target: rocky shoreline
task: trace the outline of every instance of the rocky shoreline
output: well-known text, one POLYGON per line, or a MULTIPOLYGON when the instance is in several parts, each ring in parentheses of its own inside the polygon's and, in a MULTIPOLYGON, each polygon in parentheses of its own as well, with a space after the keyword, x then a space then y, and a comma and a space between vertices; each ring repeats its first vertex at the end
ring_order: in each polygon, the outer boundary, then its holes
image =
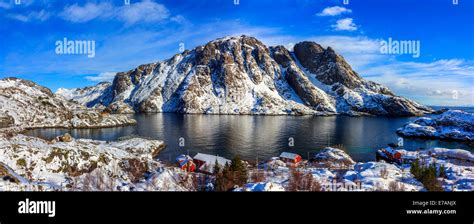
POLYGON ((23 135, 7 136, 3 133, 0 137, 0 154, 1 162, 0 167, 2 179, 0 186, 0 190, 122 190, 136 187, 138 180, 142 179, 146 172, 156 169, 162 165, 154 159, 166 145, 160 140, 147 140, 139 138, 133 138, 125 140, 112 142, 98 141, 86 139, 75 139, 67 134, 49 141, 38 138, 23 135))
MULTIPOLYGON (((64 128, 101 128, 135 124, 137 122, 125 115, 113 114, 107 110, 92 110, 54 94, 48 89, 29 81, 14 78, 0 79, 0 191, 77 191, 186 191, 215 190, 217 176, 212 174, 187 172, 173 165, 166 165, 154 158, 165 146, 164 141, 134 138, 110 142, 85 139, 74 139, 68 134, 49 140, 23 135, 22 131, 33 128, 59 127, 64 128)), ((423 191, 428 189, 421 180, 412 174, 410 165, 396 165, 383 162, 371 162, 357 163, 343 150, 335 148, 325 148, 312 159, 295 165, 273 158, 261 164, 245 165, 245 169, 248 175, 243 183, 232 190, 239 191, 279 190, 292 191, 349 191, 423 191)), ((443 176, 438 178, 442 191, 474 190, 474 162, 472 153, 458 149, 434 149, 418 152, 419 163, 432 166, 443 176)), ((413 122, 417 125, 414 133, 418 133, 418 126, 425 130, 423 124, 437 125, 443 130, 454 130, 459 134, 459 128, 463 128, 463 132, 472 132, 472 114, 448 111, 434 119, 421 118, 413 122)), ((427 133, 437 133, 436 128, 431 126, 433 131, 427 133)))
MULTIPOLYGON (((0 136, 0 190, 9 191, 31 190, 36 191, 90 191, 191 191, 206 190, 213 191, 213 174, 187 172, 174 165, 166 165, 154 158, 165 146, 162 141, 133 138, 112 142, 99 141, 84 139, 75 139, 66 134, 50 141, 23 135, 6 136, 3 132, 0 136), (207 180, 205 187, 198 185, 199 180, 207 180)), ((246 183, 233 190, 238 191, 315 191, 423 191, 427 190, 424 186, 411 172, 410 164, 399 165, 383 162, 356 162, 341 149, 327 147, 309 161, 303 161, 296 166, 274 158, 259 164, 247 165, 248 177, 246 183), (292 182, 301 181, 303 187, 309 177, 313 188, 294 188, 292 182), (295 180, 295 176, 301 176, 300 180, 295 180)), ((436 149, 415 152, 421 163, 426 165, 433 164, 439 172, 444 172, 443 177, 436 178, 444 191, 474 191, 474 155, 468 151, 457 149, 436 149)))
POLYGON ((448 110, 432 117, 420 117, 413 121, 406 124, 397 130, 398 134, 405 137, 411 137, 426 138, 447 140, 464 142, 470 145, 474 145, 474 114, 458 110, 448 110))

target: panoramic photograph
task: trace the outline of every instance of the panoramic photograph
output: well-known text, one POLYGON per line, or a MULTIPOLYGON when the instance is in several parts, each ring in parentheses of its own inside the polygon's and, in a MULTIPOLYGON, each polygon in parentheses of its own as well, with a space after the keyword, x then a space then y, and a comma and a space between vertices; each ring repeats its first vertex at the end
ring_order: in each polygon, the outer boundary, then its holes
POLYGON ((243 0, 81 0, 77 1, 35 0, 0 0, 0 192, 135 191, 252 192, 261 191, 312 192, 409 192, 474 191, 474 49, 473 2, 460 0, 413 1, 406 0, 390 1, 326 0, 322 1, 290 0, 257 1, 243 0))

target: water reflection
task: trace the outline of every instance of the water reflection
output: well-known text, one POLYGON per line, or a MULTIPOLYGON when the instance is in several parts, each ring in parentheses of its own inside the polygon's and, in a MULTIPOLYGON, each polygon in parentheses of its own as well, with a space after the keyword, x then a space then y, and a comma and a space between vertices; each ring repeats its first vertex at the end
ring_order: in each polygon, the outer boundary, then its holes
MULTIPOLYGON (((238 154, 243 159, 253 160, 257 157, 266 158, 277 156, 283 151, 288 151, 298 153, 305 157, 312 155, 328 145, 342 144, 354 159, 360 161, 375 160, 374 151, 390 142, 396 142, 398 137, 395 133, 396 129, 413 118, 359 117, 336 116, 324 117, 302 116, 298 117, 286 116, 243 116, 221 115, 188 115, 166 113, 162 114, 143 114, 133 115, 139 125, 115 128, 93 129, 77 129, 73 130, 61 129, 42 129, 32 130, 27 134, 49 138, 57 136, 69 131, 75 138, 86 138, 102 140, 115 140, 123 136, 137 135, 166 141, 167 147, 158 157, 165 160, 173 159, 179 154, 188 152, 193 155, 198 152, 210 153, 230 158, 238 154), (186 147, 179 147, 179 137, 184 137, 186 147), (294 148, 288 145, 290 136, 294 139, 294 148)), ((435 146, 453 148, 473 149, 461 143, 432 140, 410 139, 404 139, 406 149, 429 148, 435 146)))

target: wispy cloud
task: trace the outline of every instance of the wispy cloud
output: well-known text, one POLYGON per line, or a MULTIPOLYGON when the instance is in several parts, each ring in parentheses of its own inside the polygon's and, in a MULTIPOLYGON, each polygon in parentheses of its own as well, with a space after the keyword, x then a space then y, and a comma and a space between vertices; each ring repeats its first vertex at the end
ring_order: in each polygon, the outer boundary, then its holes
POLYGON ((148 22, 160 22, 170 17, 170 13, 168 9, 164 5, 149 1, 145 1, 137 3, 128 5, 129 6, 123 6, 118 9, 118 13, 117 17, 122 20, 128 24, 133 24, 139 21, 148 22))
POLYGON ((457 59, 439 60, 427 63, 417 62, 409 62, 393 61, 389 63, 377 65, 358 71, 365 76, 374 81, 384 84, 396 92, 403 95, 420 101, 426 104, 451 105, 474 105, 474 62, 457 59))
POLYGON ((339 31, 355 31, 358 29, 356 25, 353 21, 353 18, 343 18, 345 19, 340 19, 336 21, 336 24, 332 25, 333 29, 339 31))
POLYGON ((97 18, 105 18, 111 16, 113 7, 110 3, 105 2, 103 3, 87 3, 83 6, 81 6, 76 3, 72 5, 66 6, 60 14, 60 16, 64 19, 72 22, 77 23, 87 22, 97 18))
POLYGON ((322 12, 315 14, 318 16, 336 16, 347 13, 351 13, 353 11, 344 7, 336 6, 333 7, 330 7, 324 8, 322 12))
POLYGON ((0 2, 0 8, 4 9, 8 9, 11 8, 11 4, 4 2, 0 2))
POLYGON ((63 19, 76 23, 81 23, 90 21, 95 19, 108 20, 118 20, 128 24, 134 24, 140 22, 152 23, 153 22, 160 22, 171 18, 174 21, 181 21, 185 18, 181 16, 177 16, 170 18, 171 14, 167 8, 163 5, 149 0, 143 0, 145 1, 130 4, 130 5, 115 6, 108 2, 96 3, 87 3, 82 6, 76 3, 75 4, 66 6, 60 15, 63 19))
MULTIPOLYGON (((162 4, 157 3, 151 0, 143 0, 139 2, 133 2, 128 5, 123 4, 119 5, 115 5, 111 1, 93 2, 89 2, 82 4, 77 3, 69 4, 60 9, 49 8, 50 5, 42 5, 43 9, 37 11, 25 10, 23 14, 16 11, 5 14, 6 18, 12 19, 23 22, 39 21, 41 22, 51 18, 59 18, 74 23, 83 23, 95 20, 106 21, 118 21, 128 25, 133 25, 139 23, 156 23, 168 21, 179 23, 184 23, 189 22, 181 15, 172 15, 168 9, 162 4)), ((13 8, 14 3, 8 4, 10 3, 0 2, 0 9, 8 10, 13 8)), ((22 1, 21 8, 22 9, 33 3, 33 1, 22 1)))
POLYGON ((51 17, 51 13, 50 13, 45 10, 42 10, 38 11, 32 11, 27 14, 17 14, 19 13, 11 14, 7 14, 7 17, 12 19, 17 20, 22 22, 39 21, 41 22, 46 20, 51 17))
POLYGON ((99 82, 108 81, 112 81, 114 78, 116 74, 116 72, 105 72, 101 73, 96 76, 86 76, 85 78, 90 81, 99 82))

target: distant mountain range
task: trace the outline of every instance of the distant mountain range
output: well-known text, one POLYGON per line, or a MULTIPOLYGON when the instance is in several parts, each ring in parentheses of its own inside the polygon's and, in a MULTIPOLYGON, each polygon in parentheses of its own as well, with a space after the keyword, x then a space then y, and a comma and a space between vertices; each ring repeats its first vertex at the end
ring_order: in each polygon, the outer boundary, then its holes
POLYGON ((345 60, 330 47, 325 49, 316 43, 306 41, 295 44, 293 52, 282 46, 268 47, 255 38, 247 36, 225 37, 176 55, 166 61, 141 65, 130 71, 117 73, 112 83, 104 82, 91 87, 72 89, 60 89, 55 93, 89 107, 104 107, 111 112, 120 113, 149 112, 165 112, 211 114, 254 114, 277 115, 283 114, 294 115, 308 114, 323 115, 339 114, 360 115, 386 115, 403 116, 420 115, 432 112, 431 108, 419 104, 413 101, 396 95, 387 88, 374 82, 365 80, 358 75, 345 60))

